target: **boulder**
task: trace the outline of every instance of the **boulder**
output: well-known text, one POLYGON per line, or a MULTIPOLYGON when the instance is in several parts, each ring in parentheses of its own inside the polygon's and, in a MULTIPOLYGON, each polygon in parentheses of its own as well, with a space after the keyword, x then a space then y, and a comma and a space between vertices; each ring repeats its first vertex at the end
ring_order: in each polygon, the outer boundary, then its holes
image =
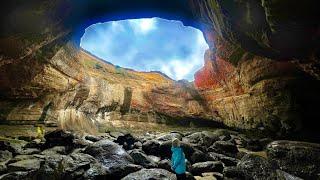
POLYGON ((124 164, 126 165, 114 166, 110 167, 107 171, 106 179, 120 179, 128 175, 129 174, 136 172, 142 169, 143 167, 139 165, 131 164, 124 164))
POLYGON ((179 133, 175 132, 173 132, 168 134, 162 135, 156 138, 158 141, 171 141, 176 138, 180 140, 181 141, 183 136, 179 133))
POLYGON ((162 169, 142 169, 142 170, 132 173, 121 179, 124 180, 160 180, 176 180, 176 175, 166 170, 162 169))
POLYGON ((159 155, 160 147, 160 143, 158 141, 154 140, 149 140, 147 141, 142 144, 142 149, 146 154, 151 155, 155 155, 155 156, 159 155))
POLYGON ((213 152, 215 152, 235 157, 238 152, 239 152, 238 149, 235 144, 232 143, 227 141, 216 141, 208 150, 208 151, 213 152))
POLYGON ((228 178, 232 179, 245 180, 245 176, 244 172, 240 171, 236 166, 231 166, 227 167, 224 167, 223 173, 225 178, 228 179, 228 178))
POLYGON ((5 163, 11 159, 12 157, 12 153, 10 151, 6 150, 0 150, 0 162, 4 162, 5 163))
POLYGON ((40 154, 44 155, 48 155, 49 156, 53 154, 57 154, 66 155, 67 153, 67 148, 64 146, 56 146, 45 150, 40 153, 40 154))
POLYGON ((35 159, 30 159, 19 161, 14 163, 8 164, 8 170, 9 172, 20 171, 34 171, 39 170, 41 165, 44 161, 42 159, 34 158, 35 159))
POLYGON ((202 173, 209 172, 218 172, 222 173, 223 171, 223 164, 221 162, 217 161, 208 161, 206 162, 202 162, 193 164, 191 168, 191 173, 194 175, 201 175, 202 173))
POLYGON ((92 142, 96 142, 102 140, 102 138, 98 136, 91 135, 87 135, 86 134, 85 139, 91 141, 92 142))
POLYGON ((280 180, 303 180, 303 179, 290 174, 286 172, 280 170, 276 170, 277 179, 280 180))
POLYGON ((142 143, 139 141, 138 141, 134 143, 133 148, 136 149, 142 149, 142 143))
POLYGON ((120 178, 130 173, 138 170, 141 169, 141 166, 134 165, 132 164, 134 161, 130 155, 119 145, 109 140, 102 140, 92 144, 85 148, 84 153, 88 154, 92 156, 96 159, 105 167, 108 174, 111 179, 111 177, 120 178))
POLYGON ((121 135, 117 137, 117 139, 113 142, 115 142, 120 145, 122 145, 124 149, 129 150, 133 148, 135 142, 137 141, 135 137, 134 137, 130 134, 124 134, 126 135, 121 135))
POLYGON ((106 169, 102 164, 97 162, 98 163, 92 163, 90 168, 83 174, 83 179, 88 180, 105 179, 106 175, 107 177, 107 173, 106 169))
POLYGON ((153 168, 157 167, 157 165, 155 161, 142 152, 138 150, 134 150, 130 152, 130 155, 133 159, 135 164, 141 165, 142 166, 146 168, 153 168))
POLYGON ((191 163, 195 163, 208 161, 215 160, 215 159, 211 157, 208 153, 205 153, 199 150, 196 150, 192 155, 190 158, 191 163))
POLYGON ((208 155, 210 158, 208 158, 216 161, 221 161, 224 165, 225 166, 236 166, 239 161, 238 159, 231 157, 225 156, 225 155, 212 152, 209 152, 208 155))
POLYGON ((275 141, 271 143, 267 146, 267 155, 270 161, 278 165, 280 169, 284 171, 294 175, 306 179, 314 179, 319 178, 320 170, 320 145, 318 144, 302 142, 294 141, 288 141, 282 140, 284 141, 275 141))
POLYGON ((16 152, 16 148, 15 148, 11 145, 12 144, 6 141, 0 141, 0 151, 6 151, 6 150, 14 154, 18 153, 16 152))
POLYGON ((26 149, 22 149, 20 152, 21 155, 28 155, 37 154, 41 152, 40 149, 34 148, 25 148, 26 149))
POLYGON ((62 168, 62 161, 67 158, 69 158, 65 155, 55 154, 53 154, 49 156, 45 156, 45 161, 44 163, 39 170, 37 174, 37 179, 42 179, 51 180, 62 179, 64 176, 64 172, 62 168))
POLYGON ((37 158, 41 159, 45 159, 45 156, 36 154, 32 155, 18 155, 14 157, 8 161, 8 164, 14 163, 20 161, 28 160, 33 159, 37 159, 37 158))
POLYGON ((250 154, 248 154, 244 156, 237 165, 237 168, 241 171, 242 171, 245 176, 246 179, 255 179, 259 180, 270 179, 276 179, 275 176, 275 171, 277 168, 268 162, 267 159, 264 158, 256 155, 250 154))
POLYGON ((46 134, 45 135, 44 137, 46 141, 44 145, 45 148, 50 148, 56 146, 62 146, 69 147, 73 147, 73 142, 75 138, 75 137, 72 133, 67 131, 61 130, 58 129, 58 130, 53 131, 46 134))
POLYGON ((23 180, 21 179, 26 180, 32 180, 36 179, 33 177, 35 177, 33 172, 19 171, 15 171, 17 172, 11 172, 0 176, 0 179, 3 180, 23 180))
POLYGON ((27 143, 24 147, 25 148, 31 148, 42 149, 42 147, 45 143, 40 139, 36 139, 32 140, 32 141, 27 143))
POLYGON ((169 170, 167 171, 172 171, 171 168, 171 160, 167 159, 165 159, 161 160, 158 164, 158 167, 162 169, 169 170))
POLYGON ((6 167, 5 163, 1 162, 0 163, 0 174, 2 174, 7 171, 7 167, 6 167))

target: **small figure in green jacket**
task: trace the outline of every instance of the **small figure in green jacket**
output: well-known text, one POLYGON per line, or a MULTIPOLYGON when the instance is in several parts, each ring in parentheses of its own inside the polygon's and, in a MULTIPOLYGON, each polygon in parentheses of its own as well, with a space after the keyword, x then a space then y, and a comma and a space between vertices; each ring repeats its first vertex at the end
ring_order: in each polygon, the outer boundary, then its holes
POLYGON ((185 155, 182 148, 180 146, 180 142, 178 139, 174 139, 172 142, 172 149, 171 147, 172 155, 172 160, 171 158, 172 164, 172 170, 176 173, 177 179, 178 180, 185 180, 186 178, 186 164, 185 155))

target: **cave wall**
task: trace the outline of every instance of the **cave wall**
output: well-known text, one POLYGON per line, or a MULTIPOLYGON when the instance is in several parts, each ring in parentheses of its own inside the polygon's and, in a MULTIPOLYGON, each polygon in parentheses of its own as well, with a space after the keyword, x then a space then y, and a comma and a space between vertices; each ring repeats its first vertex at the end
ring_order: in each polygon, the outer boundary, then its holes
MULTIPOLYGON (((113 109, 116 101, 120 109, 124 101, 123 112, 127 112, 130 100, 130 109, 136 112, 152 112, 152 114, 166 114, 172 117, 180 117, 203 118, 221 122, 234 127, 248 129, 260 128, 282 133, 312 129, 318 117, 317 108, 320 70, 319 61, 319 13, 315 0, 298 1, 280 0, 269 1, 265 0, 224 0, 202 0, 174 1, 160 0, 112 1, 86 0, 80 1, 70 0, 64 1, 34 0, 28 1, 15 0, 8 2, 3 2, 1 7, 0 54, 0 72, 1 120, 38 120, 43 118, 45 110, 54 123, 69 116, 89 116, 101 113, 110 108, 113 109), (195 86, 181 82, 150 88, 152 81, 158 82, 157 80, 144 77, 137 82, 125 88, 120 78, 114 78, 118 73, 112 74, 109 79, 94 69, 90 74, 78 56, 83 55, 78 46, 79 39, 84 32, 84 28, 96 22, 131 18, 152 17, 154 16, 170 19, 180 20, 185 24, 201 29, 210 47, 206 54, 205 67, 195 74, 195 86), (131 99, 123 100, 124 95, 128 87, 133 88, 131 99), (96 97, 109 97, 111 92, 112 98, 105 100, 96 97), (140 89, 147 86, 148 93, 140 89)), ((131 116, 126 119, 138 119, 131 116)))

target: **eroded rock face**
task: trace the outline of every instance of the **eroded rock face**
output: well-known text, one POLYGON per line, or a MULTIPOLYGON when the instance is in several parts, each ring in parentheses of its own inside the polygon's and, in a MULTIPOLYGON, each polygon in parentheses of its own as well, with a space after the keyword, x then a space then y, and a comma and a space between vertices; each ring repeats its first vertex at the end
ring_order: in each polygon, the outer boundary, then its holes
POLYGON ((232 64, 235 58, 232 54, 232 48, 230 44, 215 36, 210 33, 206 35, 211 37, 217 48, 216 50, 208 50, 205 57, 205 66, 195 74, 195 84, 210 108, 214 111, 221 121, 230 126, 243 129, 254 129, 269 130, 280 135, 288 134, 308 129, 312 129, 310 124, 316 125, 309 119, 315 119, 318 115, 315 110, 310 104, 315 104, 319 96, 310 96, 315 89, 319 89, 319 82, 305 72, 295 64, 291 62, 285 61, 278 62, 268 58, 248 54, 238 57, 238 61, 236 65, 232 64), (223 55, 219 53, 226 51, 223 55))

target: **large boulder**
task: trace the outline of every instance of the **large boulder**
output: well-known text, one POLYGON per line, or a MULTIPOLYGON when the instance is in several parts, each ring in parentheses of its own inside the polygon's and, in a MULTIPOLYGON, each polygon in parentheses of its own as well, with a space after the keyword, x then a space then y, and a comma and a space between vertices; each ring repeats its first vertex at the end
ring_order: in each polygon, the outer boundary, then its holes
POLYGON ((212 152, 209 152, 208 155, 210 158, 207 159, 217 160, 215 161, 221 161, 224 165, 225 166, 236 166, 239 161, 238 159, 231 157, 229 157, 225 155, 212 152))
POLYGON ((256 155, 248 154, 244 156, 237 165, 237 167, 244 175, 246 179, 264 180, 273 179, 277 179, 275 178, 276 176, 275 171, 277 167, 274 166, 267 161, 268 160, 264 158, 256 155))
POLYGON ((176 180, 176 175, 166 170, 162 169, 142 169, 142 170, 132 173, 121 179, 124 180, 176 180))
POLYGON ((223 171, 223 164, 221 162, 217 161, 208 161, 206 162, 201 162, 193 164, 191 168, 191 173, 194 175, 201 175, 202 173, 209 172, 217 172, 222 173, 223 171))
POLYGON ((142 166, 146 168, 153 168, 157 167, 157 165, 155 161, 151 158, 142 152, 138 150, 134 150, 130 152, 130 155, 133 159, 135 164, 141 165, 142 166))
POLYGON ((8 170, 9 172, 20 171, 35 171, 39 170, 44 161, 42 159, 34 158, 35 159, 30 159, 19 161, 14 163, 8 164, 8 170))
POLYGON ((232 143, 227 141, 216 141, 208 150, 208 151, 215 152, 235 157, 238 152, 239 152, 238 149, 235 144, 232 143))
POLYGON ((110 178, 118 178, 118 179, 130 173, 138 170, 142 168, 139 166, 133 165, 134 161, 130 155, 119 145, 109 140, 102 140, 92 144, 85 148, 84 153, 88 154, 92 156, 98 160, 106 169, 110 178))
POLYGON ((210 157, 211 156, 207 153, 205 153, 199 150, 196 150, 192 155, 189 160, 192 162, 190 163, 195 163, 208 161, 215 160, 214 158, 210 157))
POLYGON ((75 136, 70 132, 58 129, 59 130, 55 130, 46 134, 45 135, 44 137, 46 141, 44 147, 46 148, 50 148, 56 146, 63 146, 72 148, 74 144, 73 143, 75 136))
POLYGON ((142 150, 149 155, 157 155, 155 156, 159 155, 160 147, 160 143, 158 141, 154 140, 149 140, 145 142, 142 145, 142 150))
POLYGON ((267 146, 267 155, 271 162, 277 164, 280 168, 280 169, 296 176, 301 177, 307 179, 315 179, 319 178, 320 170, 320 145, 318 144, 302 142, 294 141, 274 141, 267 146))

